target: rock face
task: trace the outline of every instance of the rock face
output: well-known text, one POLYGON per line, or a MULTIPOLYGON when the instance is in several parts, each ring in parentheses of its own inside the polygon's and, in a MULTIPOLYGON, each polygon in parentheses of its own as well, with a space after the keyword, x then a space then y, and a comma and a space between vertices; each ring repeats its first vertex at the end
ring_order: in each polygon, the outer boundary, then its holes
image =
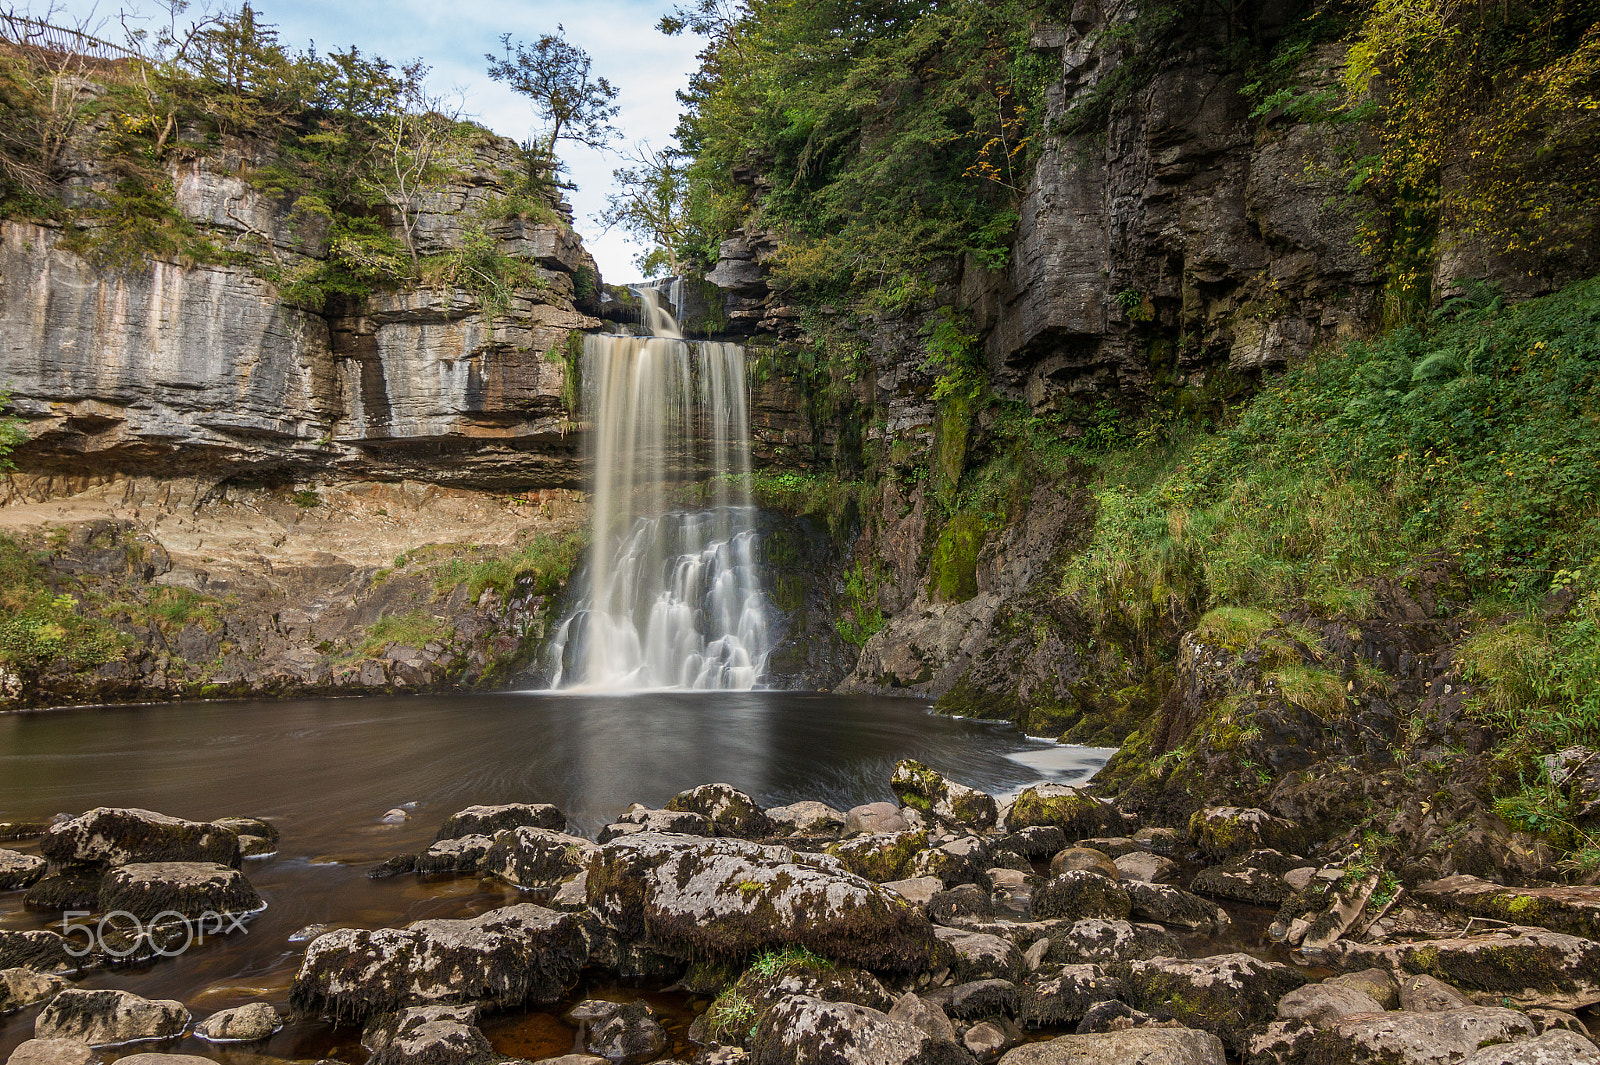
POLYGON ((737 957, 770 947, 803 946, 823 956, 873 969, 908 970, 924 967, 934 948, 932 929, 921 909, 866 879, 850 874, 833 859, 735 840, 641 833, 608 842, 589 864, 587 879, 589 905, 600 918, 627 939, 679 957, 737 957))
POLYGON ((358 1019, 411 1006, 470 1003, 507 1007, 527 1002, 555 1002, 571 983, 589 954, 580 924, 576 917, 528 903, 496 909, 472 920, 423 920, 402 929, 357 930, 343 928, 319 937, 310 944, 292 990, 292 1002, 297 1010, 358 1019))
MULTIPOLYGON (((24 469, 62 473, 95 471, 212 473, 283 466, 387 478, 407 476, 488 487, 578 484, 575 441, 564 436, 567 334, 600 325, 576 306, 578 288, 597 296, 598 274, 567 223, 559 220, 537 223, 511 218, 488 223, 501 252, 533 262, 541 287, 513 291, 509 311, 491 319, 465 290, 415 287, 379 293, 350 311, 325 315, 293 308, 248 264, 141 262, 122 270, 103 270, 65 248, 56 230, 11 220, 0 226, 0 364, 17 412, 33 424, 18 458, 24 469)), ((269 236, 273 262, 303 262, 327 255, 326 234, 293 221, 282 205, 231 171, 227 151, 175 165, 176 209, 203 230, 225 239, 269 236)), ((432 194, 418 221, 418 250, 436 254, 461 247, 465 219, 508 188, 516 163, 512 143, 487 136, 451 185, 432 194)), ((229 144, 234 153, 266 165, 264 146, 229 144)))

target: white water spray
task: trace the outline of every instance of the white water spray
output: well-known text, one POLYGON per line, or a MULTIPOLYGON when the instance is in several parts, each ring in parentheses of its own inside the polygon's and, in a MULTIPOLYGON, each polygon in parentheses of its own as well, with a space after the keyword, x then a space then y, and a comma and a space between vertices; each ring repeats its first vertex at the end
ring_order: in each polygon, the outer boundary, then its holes
POLYGON ((768 607, 758 582, 755 513, 749 498, 749 435, 743 348, 734 344, 685 341, 655 289, 639 289, 648 336, 587 336, 584 348, 584 406, 592 430, 593 538, 578 602, 556 631, 550 650, 551 687, 603 691, 655 689, 751 689, 758 682, 770 651, 768 607), (673 509, 674 495, 706 487, 707 510, 673 509))

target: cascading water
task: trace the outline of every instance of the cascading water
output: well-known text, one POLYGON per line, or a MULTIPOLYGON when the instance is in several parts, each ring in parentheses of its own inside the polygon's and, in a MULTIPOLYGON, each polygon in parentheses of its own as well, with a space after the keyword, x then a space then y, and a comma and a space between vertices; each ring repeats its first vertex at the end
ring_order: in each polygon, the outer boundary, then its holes
POLYGON ((583 369, 585 415, 592 427, 593 537, 577 603, 557 629, 550 651, 551 687, 597 691, 657 689, 751 689, 759 682, 770 648, 767 600, 758 583, 755 512, 749 501, 749 448, 743 348, 736 344, 685 341, 655 289, 641 288, 646 336, 586 336, 583 369), (708 509, 672 509, 675 493, 699 485, 710 487, 708 509))

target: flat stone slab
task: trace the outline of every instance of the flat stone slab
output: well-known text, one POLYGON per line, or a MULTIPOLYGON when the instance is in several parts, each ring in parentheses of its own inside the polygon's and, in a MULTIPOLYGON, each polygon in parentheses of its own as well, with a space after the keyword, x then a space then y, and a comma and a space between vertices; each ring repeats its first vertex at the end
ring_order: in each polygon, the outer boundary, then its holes
POLYGON ((1533 888, 1514 888, 1493 884, 1470 875, 1456 875, 1420 885, 1411 894, 1414 899, 1439 909, 1523 925, 1536 925, 1553 931, 1592 938, 1600 937, 1600 886, 1556 886, 1533 888))
POLYGON ((241 859, 237 833, 214 824, 193 822, 143 809, 100 807, 50 827, 40 842, 40 852, 51 860, 63 863, 94 863, 111 867, 138 862, 211 862, 237 867, 241 859))
POLYGON ((1330 949, 1329 954, 1343 969, 1363 969, 1376 966, 1400 973, 1424 973, 1443 981, 1484 1004, 1499 1004, 1505 999, 1518 1006, 1575 1010, 1600 1001, 1600 942, 1537 928, 1517 928, 1485 935, 1384 945, 1371 945, 1342 942, 1330 949))

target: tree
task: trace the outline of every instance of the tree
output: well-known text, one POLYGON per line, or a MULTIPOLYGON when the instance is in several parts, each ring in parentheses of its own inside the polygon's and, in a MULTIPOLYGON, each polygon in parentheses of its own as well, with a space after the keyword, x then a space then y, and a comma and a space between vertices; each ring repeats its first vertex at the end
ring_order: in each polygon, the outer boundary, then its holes
POLYGON ((406 247, 414 264, 420 259, 416 244, 417 208, 423 193, 439 184, 441 179, 457 164, 464 145, 464 131, 460 122, 461 102, 428 94, 423 84, 429 69, 419 59, 399 70, 399 93, 393 108, 376 123, 382 164, 374 168, 369 182, 376 193, 395 211, 406 247))
POLYGON ((486 53, 490 78, 507 83, 513 90, 529 98, 537 114, 550 125, 543 133, 542 150, 552 159, 557 142, 564 139, 592 147, 603 147, 619 134, 612 122, 620 110, 614 101, 619 91, 603 77, 592 77, 590 55, 564 38, 564 27, 558 24, 557 33, 542 35, 531 47, 519 41, 513 49, 510 33, 500 37, 505 54, 500 58, 486 53))
POLYGON ((687 180, 680 153, 672 149, 656 149, 641 142, 624 159, 633 165, 613 170, 615 190, 607 195, 607 206, 599 217, 606 227, 618 226, 650 249, 638 257, 637 262, 646 277, 657 276, 664 269, 669 276, 680 274, 678 252, 684 243, 687 208, 687 180))

